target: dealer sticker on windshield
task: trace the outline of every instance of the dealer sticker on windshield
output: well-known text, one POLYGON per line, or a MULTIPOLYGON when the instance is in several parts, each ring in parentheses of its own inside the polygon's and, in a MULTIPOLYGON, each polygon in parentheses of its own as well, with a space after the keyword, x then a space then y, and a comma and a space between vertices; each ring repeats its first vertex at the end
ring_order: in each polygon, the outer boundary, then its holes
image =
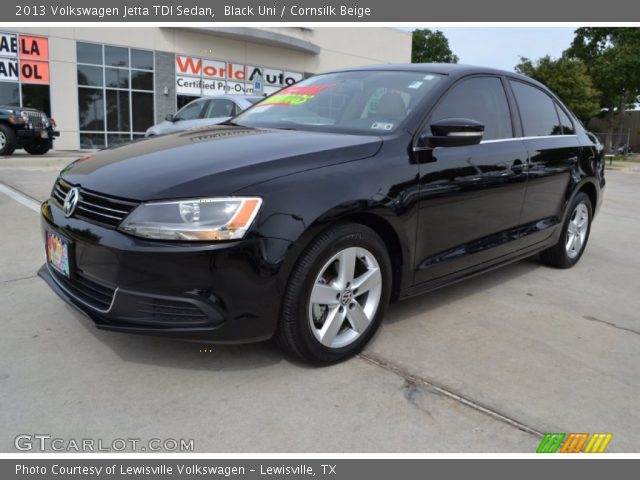
POLYGON ((375 122, 371 125, 371 129, 390 130, 392 130, 395 124, 391 123, 379 122, 375 122))

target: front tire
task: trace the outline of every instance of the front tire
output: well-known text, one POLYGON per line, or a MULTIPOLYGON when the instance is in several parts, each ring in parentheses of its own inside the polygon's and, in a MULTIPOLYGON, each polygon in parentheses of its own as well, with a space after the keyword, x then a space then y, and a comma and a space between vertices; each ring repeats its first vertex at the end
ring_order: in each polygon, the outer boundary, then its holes
POLYGON ((583 192, 579 192, 575 197, 568 210, 569 213, 566 218, 557 244, 541 253, 541 260, 548 265, 560 268, 571 268, 579 261, 586 247, 589 237, 591 224, 593 213, 593 208, 589 196, 583 192))
POLYGON ((16 147, 17 142, 17 138, 16 134, 14 130, 5 125, 0 125, 0 156, 7 156, 11 155, 14 151, 16 147))
POLYGON ((49 143, 38 143, 34 144, 28 144, 24 146, 24 150, 28 153, 32 155, 43 155, 47 153, 50 149, 49 143))
POLYGON ((391 262, 385 244, 375 232, 364 225, 345 223, 324 231, 313 241, 301 256, 293 270, 283 299, 280 319, 275 339, 281 348, 308 363, 322 365, 339 362, 358 353, 372 337, 379 326, 389 302, 391 282, 391 262))

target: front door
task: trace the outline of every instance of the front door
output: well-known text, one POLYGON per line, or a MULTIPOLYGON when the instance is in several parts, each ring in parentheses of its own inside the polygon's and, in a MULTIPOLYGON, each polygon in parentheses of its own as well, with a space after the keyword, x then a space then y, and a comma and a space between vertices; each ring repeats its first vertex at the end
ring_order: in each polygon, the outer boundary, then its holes
POLYGON ((525 193, 527 150, 521 139, 515 138, 511 112, 502 80, 496 76, 474 76, 460 81, 449 90, 433 111, 429 123, 446 118, 464 118, 480 121, 485 127, 483 141, 478 145, 455 147, 438 147, 429 152, 430 158, 421 164, 419 221, 416 245, 416 284, 437 280, 453 273, 470 269, 505 254, 518 226, 525 193))

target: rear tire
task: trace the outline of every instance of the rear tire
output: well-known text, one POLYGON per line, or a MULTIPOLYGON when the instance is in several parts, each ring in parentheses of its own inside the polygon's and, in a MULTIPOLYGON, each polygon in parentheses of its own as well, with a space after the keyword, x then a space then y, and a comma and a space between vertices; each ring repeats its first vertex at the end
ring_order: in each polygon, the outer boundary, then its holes
POLYGON ((589 238, 593 209, 589 196, 583 192, 579 192, 575 197, 568 209, 569 213, 566 218, 557 244, 541 253, 540 256, 544 264, 559 268, 572 268, 580 259, 585 250, 589 238))
POLYGON ((17 142, 17 138, 16 134, 14 130, 5 125, 0 125, 0 156, 7 156, 11 155, 14 151, 16 147, 17 142))
POLYGON ((26 152, 32 155, 43 155, 47 153, 51 148, 48 142, 46 143, 28 144, 23 147, 26 152))
POLYGON ((391 262, 385 244, 373 230, 361 224, 344 223, 323 232, 310 244, 301 256, 293 270, 283 298, 280 317, 275 339, 281 348, 308 363, 316 365, 326 365, 344 360, 358 353, 372 337, 379 326, 389 302, 391 282, 391 262))

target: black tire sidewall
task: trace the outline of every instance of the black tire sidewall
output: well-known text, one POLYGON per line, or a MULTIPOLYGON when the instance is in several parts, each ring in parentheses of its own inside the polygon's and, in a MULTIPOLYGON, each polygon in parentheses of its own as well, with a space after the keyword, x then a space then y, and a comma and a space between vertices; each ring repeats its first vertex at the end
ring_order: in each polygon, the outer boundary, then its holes
POLYGON ((321 245, 313 245, 307 253, 314 257, 303 259, 301 263, 311 261, 310 265, 302 271, 298 272, 298 276, 290 286, 293 290, 291 294, 296 295, 297 299, 294 310, 296 318, 296 340, 301 343, 300 347, 314 358, 319 363, 333 363, 354 355, 362 349, 376 332, 382 320, 389 302, 391 282, 391 262, 384 243, 376 233, 367 227, 353 224, 343 226, 330 232, 321 239, 321 245), (315 280, 323 266, 338 252, 348 247, 358 247, 365 248, 376 258, 382 275, 382 289, 380 301, 375 315, 367 331, 351 344, 337 349, 331 349, 321 344, 315 337, 310 326, 308 316, 309 299, 315 280), (300 282, 302 274, 305 278, 300 282))
POLYGON ((43 155, 47 153, 50 149, 50 146, 46 143, 40 143, 36 144, 26 145, 23 147, 26 152, 32 155, 43 155))
POLYGON ((14 151, 16 147, 17 142, 17 138, 16 134, 13 129, 5 125, 0 125, 0 130, 5 136, 6 140, 5 147, 0 150, 0 155, 5 156, 11 155, 14 151))

